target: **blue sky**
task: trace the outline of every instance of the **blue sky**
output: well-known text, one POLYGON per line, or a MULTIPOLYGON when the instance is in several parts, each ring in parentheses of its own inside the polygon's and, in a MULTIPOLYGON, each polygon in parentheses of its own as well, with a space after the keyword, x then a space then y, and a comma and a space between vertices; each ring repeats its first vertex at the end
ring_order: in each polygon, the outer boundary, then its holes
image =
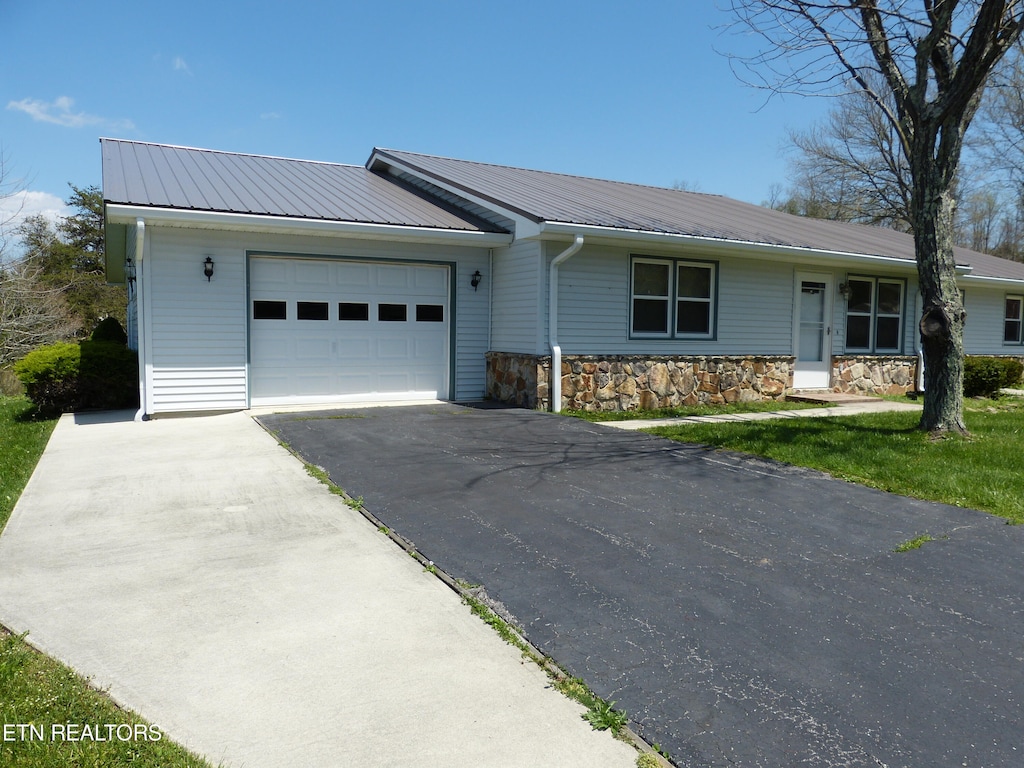
POLYGON ((773 184, 786 182, 784 141, 788 128, 802 129, 824 116, 827 100, 792 97, 773 99, 738 82, 721 50, 736 52, 755 42, 715 29, 731 19, 710 0, 615 2, 609 0, 356 2, 125 1, 0 0, 4 44, 0 52, 0 136, 8 182, 23 180, 25 210, 53 208, 69 194, 68 184, 101 184, 99 136, 362 165, 375 146, 663 186, 684 181, 700 189, 760 204, 773 184))

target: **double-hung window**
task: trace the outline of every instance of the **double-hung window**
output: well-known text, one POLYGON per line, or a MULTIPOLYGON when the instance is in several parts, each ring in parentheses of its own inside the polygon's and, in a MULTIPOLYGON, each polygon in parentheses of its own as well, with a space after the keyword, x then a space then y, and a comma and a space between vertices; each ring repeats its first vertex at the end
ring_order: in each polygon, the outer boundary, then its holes
POLYGON ((905 284, 903 280, 879 278, 850 277, 847 281, 848 293, 846 323, 846 350, 851 352, 886 353, 901 353, 902 347, 905 284))
POLYGON ((715 308, 717 267, 715 263, 641 257, 634 257, 631 266, 631 313, 630 326, 631 336, 641 338, 673 338, 690 339, 713 338, 715 329, 715 308))
POLYGON ((1004 322, 1004 342, 1010 344, 1021 344, 1024 340, 1022 337, 1022 308, 1024 308, 1024 296, 1015 296, 1011 295, 1006 297, 1005 301, 1004 322))

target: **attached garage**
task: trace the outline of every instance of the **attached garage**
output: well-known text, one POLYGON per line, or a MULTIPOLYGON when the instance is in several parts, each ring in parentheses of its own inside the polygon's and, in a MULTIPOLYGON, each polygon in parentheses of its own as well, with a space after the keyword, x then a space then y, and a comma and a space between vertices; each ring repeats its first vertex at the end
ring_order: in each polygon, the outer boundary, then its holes
POLYGON ((249 290, 249 399, 253 406, 360 400, 448 399, 451 379, 452 265, 250 255, 248 262, 249 290))

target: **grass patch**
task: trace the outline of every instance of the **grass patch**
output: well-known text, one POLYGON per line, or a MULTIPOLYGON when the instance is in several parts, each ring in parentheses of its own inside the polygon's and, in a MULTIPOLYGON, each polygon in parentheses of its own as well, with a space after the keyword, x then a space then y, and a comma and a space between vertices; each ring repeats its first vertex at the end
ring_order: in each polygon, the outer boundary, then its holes
POLYGON ((758 401, 746 403, 738 403, 722 405, 700 405, 629 411, 585 411, 573 410, 561 411, 565 415, 593 422, 624 421, 630 420, 725 415, 739 413, 753 413, 827 407, 825 404, 787 401, 758 401))
POLYGON ((1024 451, 1024 398, 1002 398, 998 400, 967 401, 965 418, 972 434, 967 438, 955 436, 936 441, 916 428, 920 417, 916 412, 890 412, 852 416, 753 422, 731 422, 654 428, 646 431, 681 442, 695 443, 762 456, 782 462, 817 469, 846 480, 898 494, 984 511, 1003 517, 1013 523, 1024 523, 1024 478, 1020 458, 1024 451))
POLYGON ((923 534, 902 543, 895 547, 893 551, 896 553, 901 553, 911 551, 920 548, 924 544, 930 542, 935 541, 934 537, 933 537, 928 534, 923 534))
POLYGON ((103 694, 89 687, 86 681, 71 670, 29 647, 22 638, 0 630, 0 721, 5 727, 4 739, 0 739, 0 765, 27 768, 58 768, 102 766, 106 768, 210 768, 208 762, 191 754, 165 737, 160 730, 133 714, 117 707, 103 694), (90 728, 89 737, 82 730, 90 728))
POLYGON ((0 462, 0 532, 4 528, 15 505, 31 475, 47 443, 56 423, 54 418, 35 418, 33 405, 25 398, 0 398, 0 454, 3 458, 0 462))

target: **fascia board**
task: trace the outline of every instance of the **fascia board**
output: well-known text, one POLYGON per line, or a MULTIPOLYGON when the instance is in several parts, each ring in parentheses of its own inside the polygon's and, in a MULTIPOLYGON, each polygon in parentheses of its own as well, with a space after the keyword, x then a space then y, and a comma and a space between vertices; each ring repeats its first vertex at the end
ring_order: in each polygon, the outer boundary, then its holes
POLYGON ((1024 279, 1008 278, 1004 278, 976 275, 971 274, 962 276, 965 285, 978 284, 998 286, 1013 286, 1017 287, 1024 286, 1024 279))
POLYGON ((529 217, 518 211, 510 209, 493 200, 474 194, 471 190, 455 184, 436 174, 430 174, 397 159, 383 154, 375 150, 367 162, 366 167, 372 170, 381 165, 390 170, 394 170, 410 174, 457 196, 491 211, 512 221, 515 226, 516 239, 536 236, 542 223, 538 220, 529 217))
POLYGON ((199 211, 113 204, 108 203, 106 207, 107 220, 114 223, 134 223, 139 217, 154 225, 200 229, 239 231, 273 234, 288 234, 330 236, 342 236, 361 239, 383 240, 490 247, 497 247, 510 244, 514 238, 507 234, 409 226, 337 221, 205 211, 199 211))
MULTIPOLYGON (((906 259, 857 253, 825 250, 747 241, 739 241, 669 233, 663 233, 556 222, 547 222, 541 225, 539 237, 543 239, 564 239, 579 234, 585 234, 591 244, 596 240, 606 244, 634 247, 644 244, 663 247, 686 245, 737 257, 773 259, 785 258, 795 263, 820 265, 824 261, 838 264, 861 265, 872 264, 916 270, 916 262, 906 259)), ((957 265, 958 273, 965 274, 971 271, 971 266, 957 265)))

